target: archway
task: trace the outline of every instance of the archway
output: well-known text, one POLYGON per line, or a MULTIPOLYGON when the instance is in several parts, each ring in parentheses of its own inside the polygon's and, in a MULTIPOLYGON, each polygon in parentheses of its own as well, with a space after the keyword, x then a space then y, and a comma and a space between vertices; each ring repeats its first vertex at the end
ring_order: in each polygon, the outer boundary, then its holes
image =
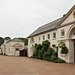
POLYGON ((72 25, 69 30, 67 36, 68 42, 69 54, 69 62, 71 63, 75 63, 75 25, 72 25))
POLYGON ((19 48, 16 48, 16 51, 19 51, 19 48))

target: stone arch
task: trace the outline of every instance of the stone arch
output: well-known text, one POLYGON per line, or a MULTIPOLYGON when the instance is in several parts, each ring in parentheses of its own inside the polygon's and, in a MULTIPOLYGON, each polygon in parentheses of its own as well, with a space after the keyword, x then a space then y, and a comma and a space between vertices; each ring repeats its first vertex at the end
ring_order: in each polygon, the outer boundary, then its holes
POLYGON ((75 24, 73 25, 72 25, 68 31, 67 35, 67 39, 72 39, 72 35, 75 30, 75 24))
POLYGON ((16 48, 16 51, 19 51, 19 48, 16 48))
POLYGON ((69 63, 75 63, 75 43, 74 45, 75 41, 75 35, 73 34, 75 31, 75 24, 74 24, 69 28, 66 38, 67 38, 66 43, 68 47, 69 51, 68 58, 69 63), (73 37, 74 35, 74 39, 73 37))

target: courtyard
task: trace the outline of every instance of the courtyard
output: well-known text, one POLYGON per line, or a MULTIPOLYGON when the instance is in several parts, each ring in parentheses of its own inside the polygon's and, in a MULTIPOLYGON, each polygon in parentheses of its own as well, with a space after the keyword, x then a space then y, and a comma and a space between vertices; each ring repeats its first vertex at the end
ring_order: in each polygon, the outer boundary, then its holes
POLYGON ((62 64, 56 63, 54 63, 47 61, 37 59, 33 59, 25 57, 19 57, 5 56, 0 55, 0 75, 75 75, 75 64, 64 64, 60 63, 62 64))

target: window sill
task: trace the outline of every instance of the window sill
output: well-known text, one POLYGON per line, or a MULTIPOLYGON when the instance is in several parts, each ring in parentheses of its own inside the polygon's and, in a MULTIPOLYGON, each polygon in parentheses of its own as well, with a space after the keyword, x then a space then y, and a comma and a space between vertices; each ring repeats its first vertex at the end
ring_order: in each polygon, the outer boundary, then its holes
POLYGON ((65 38, 65 36, 61 36, 60 38, 65 38))
POLYGON ((56 38, 53 38, 53 40, 56 40, 56 38))

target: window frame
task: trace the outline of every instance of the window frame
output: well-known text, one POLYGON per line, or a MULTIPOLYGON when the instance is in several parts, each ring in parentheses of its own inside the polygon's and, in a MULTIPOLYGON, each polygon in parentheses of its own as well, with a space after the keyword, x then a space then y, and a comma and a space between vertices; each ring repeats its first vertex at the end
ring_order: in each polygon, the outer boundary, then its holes
POLYGON ((43 40, 45 40, 45 35, 43 35, 43 40))
POLYGON ((50 39, 50 34, 47 34, 47 38, 50 39))
POLYGON ((61 31, 61 35, 62 37, 65 36, 65 30, 63 28, 61 31))
POLYGON ((55 40, 56 36, 56 32, 53 33, 53 37, 55 40))
POLYGON ((39 41, 41 40, 40 37, 41 36, 38 37, 39 41))

